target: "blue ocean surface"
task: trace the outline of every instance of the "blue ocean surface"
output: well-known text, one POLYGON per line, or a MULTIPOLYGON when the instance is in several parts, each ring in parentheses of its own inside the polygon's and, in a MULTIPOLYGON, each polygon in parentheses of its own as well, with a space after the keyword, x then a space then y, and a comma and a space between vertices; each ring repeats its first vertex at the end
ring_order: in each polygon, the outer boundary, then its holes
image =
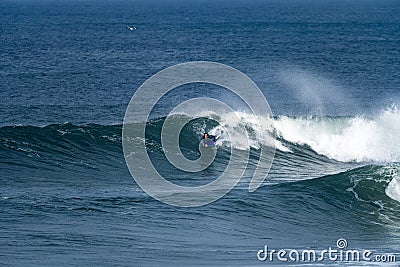
MULTIPOLYGON (((277 260, 261 262, 256 254, 266 246, 270 249, 311 249, 318 251, 337 247, 337 240, 345 238, 349 249, 371 250, 374 255, 394 255, 397 262, 386 263, 395 267, 400 259, 400 1, 389 0, 329 1, 303 0, 235 0, 199 1, 161 0, 140 1, 60 0, 1 0, 0 8, 0 266, 250 266, 287 263, 277 260), (190 61, 209 61, 222 63, 240 70, 256 83, 268 100, 273 116, 266 115, 261 121, 272 122, 258 127, 238 97, 224 88, 204 83, 188 84, 175 89, 160 99, 145 123, 147 151, 157 170, 173 183, 184 186, 199 186, 212 182, 224 172, 233 149, 241 156, 250 151, 248 167, 238 185, 222 198, 208 205, 193 208, 175 207, 158 201, 147 194, 135 182, 126 165, 122 145, 123 120, 129 101, 139 86, 156 73, 168 67, 190 61), (218 135, 217 154, 212 165, 197 174, 178 170, 165 159, 160 136, 164 121, 173 107, 186 100, 204 96, 216 98, 233 106, 238 113, 215 114, 206 108, 193 107, 188 117, 206 114, 204 119, 194 119, 182 129, 179 138, 181 152, 189 159, 199 158, 199 143, 204 132, 218 135), (256 191, 249 193, 248 186, 260 156, 261 133, 274 141, 276 152, 268 177, 256 191), (233 146, 224 131, 235 131, 240 124, 250 132, 248 141, 233 146)), ((320 265, 376 266, 384 263, 367 261, 345 263, 326 259, 320 265)), ((292 261, 291 266, 310 263, 292 261)))

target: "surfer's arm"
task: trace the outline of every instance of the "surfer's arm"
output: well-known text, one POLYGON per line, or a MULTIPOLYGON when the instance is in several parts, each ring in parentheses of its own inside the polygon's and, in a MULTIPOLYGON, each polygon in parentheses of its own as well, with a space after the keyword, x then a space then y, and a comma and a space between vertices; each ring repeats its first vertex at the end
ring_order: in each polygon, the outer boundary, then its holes
POLYGON ((216 136, 212 135, 208 137, 213 140, 214 143, 216 143, 216 136))

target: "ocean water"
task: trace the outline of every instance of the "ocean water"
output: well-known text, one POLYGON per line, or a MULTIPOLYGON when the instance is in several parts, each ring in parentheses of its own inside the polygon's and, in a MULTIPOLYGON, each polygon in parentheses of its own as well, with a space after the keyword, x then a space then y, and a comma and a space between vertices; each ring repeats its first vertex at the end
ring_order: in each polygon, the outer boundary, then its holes
MULTIPOLYGON (((9 266, 249 266, 269 264, 283 265, 279 260, 260 262, 256 253, 266 245, 271 249, 313 249, 319 251, 336 246, 337 239, 346 238, 349 249, 370 250, 375 254, 393 254, 400 261, 400 5, 397 1, 323 1, 299 0, 277 1, 178 1, 172 0, 128 1, 4 0, 0 5, 0 265, 9 266), (224 89, 206 84, 190 84, 175 89, 159 100, 146 124, 147 150, 154 165, 173 183, 188 186, 204 185, 216 179, 224 170, 233 149, 240 154, 250 151, 248 168, 238 185, 224 197, 208 205, 194 208, 174 207, 155 200, 141 189, 131 176, 125 162, 122 146, 122 125, 125 111, 133 94, 144 81, 162 69, 180 63, 199 60, 223 63, 238 69, 250 77, 264 93, 274 115, 262 119, 273 123, 259 128, 238 98, 224 89), (234 106, 241 120, 235 120, 232 113, 216 114, 206 108, 194 107, 189 117, 205 113, 207 118, 192 120, 180 133, 181 152, 190 159, 199 157, 198 144, 204 130, 218 135, 218 151, 214 163, 198 174, 178 171, 165 159, 159 134, 166 117, 173 107, 185 100, 201 96, 211 96, 234 106), (248 187, 264 140, 258 137, 260 132, 274 140, 276 153, 269 175, 260 188, 250 194, 248 187), (249 142, 232 146, 223 129, 235 130, 242 124, 251 133, 249 142), (133 24, 138 30, 127 30, 133 24)), ((351 266, 382 264, 364 261, 347 264, 351 266)), ((326 260, 319 265, 345 264, 326 260)))

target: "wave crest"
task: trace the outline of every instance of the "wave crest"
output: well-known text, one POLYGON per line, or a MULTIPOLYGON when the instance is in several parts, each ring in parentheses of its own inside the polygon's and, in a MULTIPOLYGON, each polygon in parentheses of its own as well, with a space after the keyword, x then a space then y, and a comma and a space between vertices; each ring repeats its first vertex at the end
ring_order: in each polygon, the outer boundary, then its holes
POLYGON ((289 142, 300 145, 307 145, 316 152, 329 158, 345 162, 400 162, 400 111, 396 106, 383 111, 377 116, 373 118, 368 118, 361 116, 352 117, 294 118, 283 116, 276 119, 274 124, 277 130, 278 135, 289 142))

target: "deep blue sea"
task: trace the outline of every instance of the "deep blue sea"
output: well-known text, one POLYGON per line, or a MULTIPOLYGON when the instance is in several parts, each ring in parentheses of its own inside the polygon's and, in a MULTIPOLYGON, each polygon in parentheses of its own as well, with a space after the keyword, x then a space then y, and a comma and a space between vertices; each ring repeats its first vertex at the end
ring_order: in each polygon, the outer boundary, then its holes
MULTIPOLYGON (((0 0, 0 266, 222 266, 303 265, 309 262, 260 261, 256 254, 266 246, 270 249, 324 250, 337 247, 337 239, 345 238, 349 249, 371 250, 374 255, 394 255, 398 265, 400 261, 400 2, 393 0, 324 1, 310 0, 197 0, 104 1, 100 0, 0 0), (122 125, 129 101, 139 86, 156 73, 168 67, 190 61, 210 61, 226 64, 244 73, 257 84, 269 103, 273 116, 264 115, 271 125, 256 125, 235 95, 220 87, 208 84, 189 84, 175 89, 161 98, 146 121, 146 146, 152 162, 173 183, 188 186, 204 185, 218 178, 225 168, 233 150, 240 155, 250 151, 248 167, 238 185, 222 198, 208 205, 190 208, 171 206, 152 198, 139 187, 128 170, 122 147, 122 125), (194 119, 182 129, 179 137, 182 154, 191 159, 199 157, 198 145, 203 131, 218 135, 218 153, 211 166, 197 173, 178 171, 165 157, 160 135, 166 117, 176 104, 200 96, 212 97, 235 106, 239 120, 232 113, 214 114, 205 107, 194 107, 186 116, 205 114, 203 119, 194 119), (249 192, 248 186, 260 154, 260 133, 274 140, 276 152, 269 175, 257 191, 249 192), (249 131, 250 142, 232 146, 223 130, 235 131, 240 125, 249 131)), ((384 263, 366 261, 345 263, 326 259, 319 265, 378 266, 384 263)))

